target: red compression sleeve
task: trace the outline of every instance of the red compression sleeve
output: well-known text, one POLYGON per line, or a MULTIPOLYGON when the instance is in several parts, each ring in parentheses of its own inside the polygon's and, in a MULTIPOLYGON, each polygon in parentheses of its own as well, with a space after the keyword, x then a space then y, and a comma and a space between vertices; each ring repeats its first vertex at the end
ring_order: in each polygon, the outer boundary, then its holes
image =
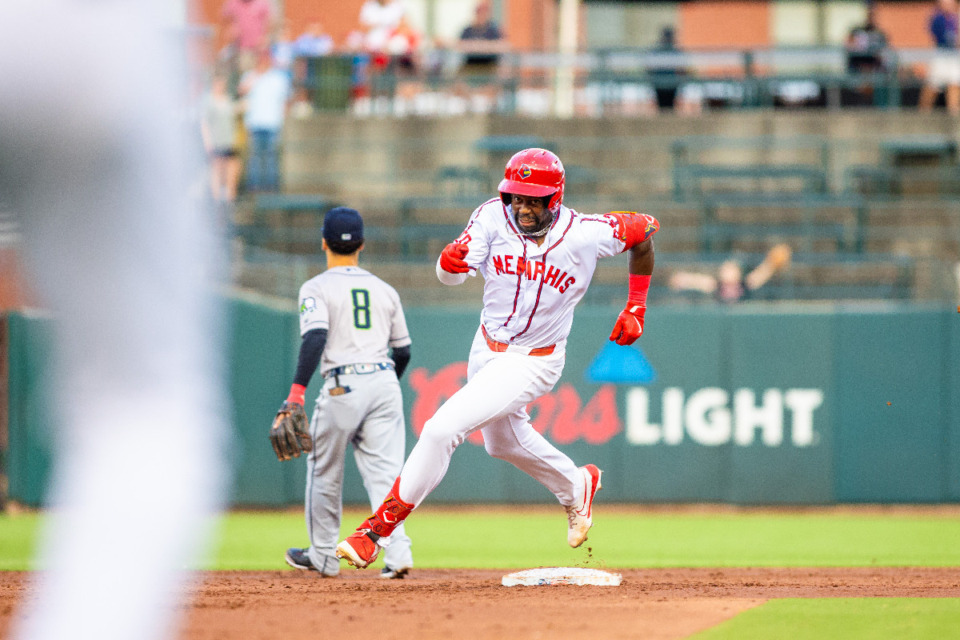
POLYGON ((298 384, 292 384, 289 395, 288 394, 287 402, 300 404, 302 407, 305 403, 305 386, 298 384))
POLYGON ((645 308, 646 306, 646 301, 651 279, 651 275, 645 275, 629 274, 628 295, 628 306, 638 305, 645 308))

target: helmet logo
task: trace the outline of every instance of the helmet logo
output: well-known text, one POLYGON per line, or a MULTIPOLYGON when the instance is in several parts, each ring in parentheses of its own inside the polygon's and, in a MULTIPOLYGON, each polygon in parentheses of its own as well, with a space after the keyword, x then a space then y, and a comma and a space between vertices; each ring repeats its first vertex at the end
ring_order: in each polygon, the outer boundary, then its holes
POLYGON ((529 178, 532 174, 532 170, 527 164, 522 164, 518 170, 518 174, 521 179, 525 179, 529 178))

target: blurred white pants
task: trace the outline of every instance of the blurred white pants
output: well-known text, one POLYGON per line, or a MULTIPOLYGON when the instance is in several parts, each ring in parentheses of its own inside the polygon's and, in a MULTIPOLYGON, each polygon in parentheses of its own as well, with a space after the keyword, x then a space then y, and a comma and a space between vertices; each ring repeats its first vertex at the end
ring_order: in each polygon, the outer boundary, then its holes
POLYGON ((222 496, 228 430, 224 420, 220 359, 223 330, 208 280, 220 267, 210 217, 190 192, 202 193, 203 174, 191 147, 192 130, 181 121, 187 103, 178 88, 187 78, 177 59, 174 32, 159 27, 171 9, 165 0, 140 1, 4 0, 0 5, 0 119, 2 185, 24 222, 27 271, 39 296, 55 317, 55 375, 41 391, 57 419, 51 430, 56 447, 47 521, 38 561, 36 598, 28 598, 11 636, 22 640, 168 638, 177 630, 179 602, 222 496))

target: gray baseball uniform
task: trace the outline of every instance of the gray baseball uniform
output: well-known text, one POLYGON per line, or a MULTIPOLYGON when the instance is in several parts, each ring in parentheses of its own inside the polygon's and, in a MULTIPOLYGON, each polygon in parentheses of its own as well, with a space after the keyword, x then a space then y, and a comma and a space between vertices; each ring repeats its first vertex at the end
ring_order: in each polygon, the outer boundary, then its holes
MULTIPOLYGON (((341 520, 343 471, 347 446, 353 444, 355 459, 373 510, 377 508, 399 474, 405 457, 405 426, 400 387, 388 349, 407 346, 411 344, 399 296, 393 287, 361 267, 333 267, 306 282, 300 289, 300 330, 302 336, 317 328, 328 331, 319 369, 325 380, 312 417, 310 429, 315 447, 308 457, 305 513, 311 543, 309 554, 311 562, 323 571, 340 566, 335 554, 341 520)), ((394 569, 413 567, 410 539, 400 526, 393 534, 385 554, 385 565, 394 569)))

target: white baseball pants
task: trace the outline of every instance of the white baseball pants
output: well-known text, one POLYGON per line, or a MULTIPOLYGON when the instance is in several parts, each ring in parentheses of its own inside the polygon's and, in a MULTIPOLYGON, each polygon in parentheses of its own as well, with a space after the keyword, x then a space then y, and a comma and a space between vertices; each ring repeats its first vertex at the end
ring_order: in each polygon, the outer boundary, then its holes
POLYGON ((559 379, 565 362, 565 354, 560 345, 552 355, 534 356, 511 352, 495 352, 490 350, 482 333, 478 330, 471 349, 468 367, 468 382, 440 407, 434 416, 427 421, 417 443, 409 455, 401 473, 399 489, 400 499, 416 506, 438 485, 446 473, 453 451, 473 432, 482 428, 486 451, 494 457, 508 461, 546 486, 563 506, 574 504, 583 490, 581 475, 572 460, 551 444, 533 428, 525 408, 528 404, 552 389, 559 379))

